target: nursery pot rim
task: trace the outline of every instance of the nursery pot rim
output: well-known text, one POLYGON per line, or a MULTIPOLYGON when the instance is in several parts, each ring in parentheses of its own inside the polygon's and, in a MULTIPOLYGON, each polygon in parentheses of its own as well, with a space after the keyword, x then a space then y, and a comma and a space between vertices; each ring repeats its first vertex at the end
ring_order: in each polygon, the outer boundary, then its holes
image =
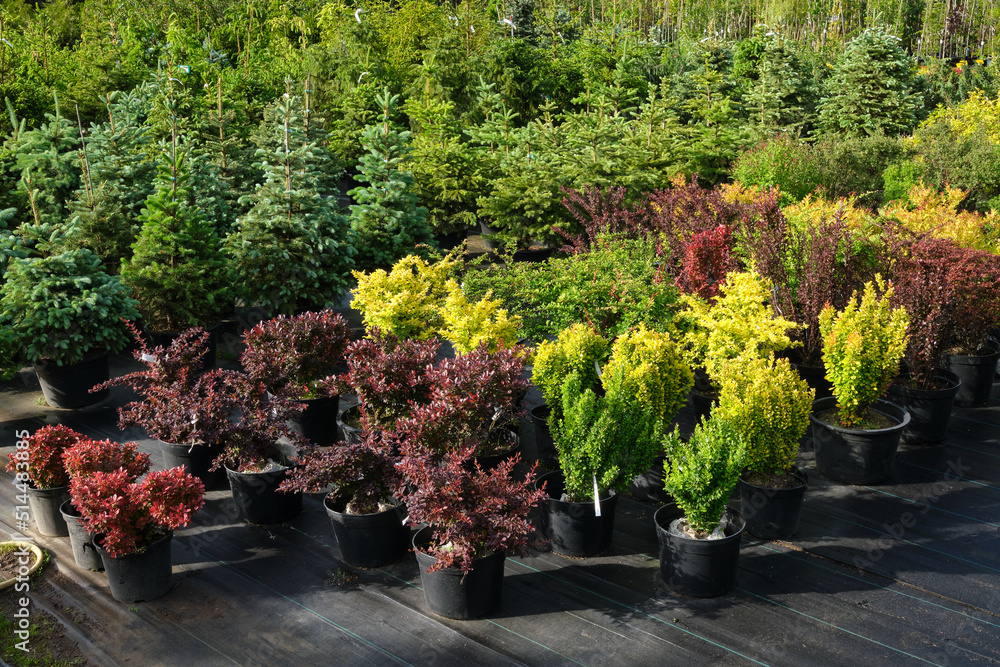
MULTIPOLYGON (((35 574, 41 567, 44 561, 44 554, 39 546, 30 541, 24 540, 11 539, 0 542, 0 548, 9 545, 16 547, 26 548, 31 552, 34 559, 28 571, 27 576, 35 574)), ((0 581, 0 592, 13 586, 18 582, 18 574, 8 579, 0 581)))
MULTIPOLYGON (((438 559, 425 551, 423 547, 429 544, 434 533, 434 528, 428 524, 420 524, 421 526, 413 535, 411 538, 414 554, 418 553, 432 559, 436 562, 438 559)), ((506 551, 502 550, 498 550, 483 556, 478 556, 473 560, 477 562, 501 556, 506 557, 506 551)), ((440 573, 457 574, 464 577, 465 576, 459 567, 454 566, 450 566, 436 572, 440 573)))
MULTIPOLYGON (((706 538, 695 538, 682 533, 669 533, 669 522, 664 525, 660 517, 661 512, 673 510, 683 512, 676 501, 660 505, 653 514, 654 525, 672 538, 680 538, 698 544, 722 544, 740 539, 745 531, 747 522, 741 511, 727 504, 723 513, 738 520, 740 525, 733 533, 725 535, 722 539, 710 540, 706 538)), ((681 513, 681 518, 685 518, 686 514, 681 513)))
POLYGON ((796 478, 802 482, 794 486, 778 487, 757 485, 744 479, 744 475, 748 471, 745 469, 740 475, 738 482, 753 488, 779 492, 797 490, 804 487, 808 489, 808 475, 806 470, 796 465, 794 465, 786 471, 791 473, 796 478))
POLYGON ((405 506, 399 499, 392 497, 381 501, 391 503, 392 507, 375 512, 359 514, 360 513, 349 513, 345 511, 346 505, 350 498, 343 494, 339 494, 335 489, 324 496, 323 501, 324 509, 328 510, 347 517, 371 517, 388 512, 395 511, 405 506), (338 509, 332 502, 336 500, 343 500, 342 509, 338 509))
MULTIPOLYGON (((536 489, 542 490, 541 483, 548 481, 546 478, 553 479, 559 478, 564 482, 565 478, 562 470, 553 470, 544 473, 534 480, 533 484, 536 489)), ((593 506, 594 502, 592 498, 584 501, 572 501, 564 500, 548 495, 548 500, 573 505, 586 505, 593 506)), ((609 488, 600 496, 599 501, 602 505, 607 501, 618 495, 613 489, 609 488)), ((549 492, 546 488, 544 493, 549 494, 549 492)))
POLYGON ((839 424, 827 422, 816 417, 816 413, 838 406, 835 395, 814 400, 809 415, 811 423, 830 428, 837 431, 850 434, 878 434, 887 433, 905 428, 911 422, 911 416, 908 410, 901 406, 888 400, 880 398, 873 402, 869 408, 891 419, 898 421, 895 425, 887 427, 869 429, 844 427, 839 424), (901 417, 877 408, 881 406, 887 406, 900 414, 901 417))
POLYGON ((92 539, 92 543, 96 550, 102 555, 117 560, 129 559, 143 556, 149 549, 173 538, 173 531, 168 529, 165 534, 147 544, 137 551, 119 556, 111 556, 103 546, 103 539, 107 536, 103 533, 95 534, 92 539))

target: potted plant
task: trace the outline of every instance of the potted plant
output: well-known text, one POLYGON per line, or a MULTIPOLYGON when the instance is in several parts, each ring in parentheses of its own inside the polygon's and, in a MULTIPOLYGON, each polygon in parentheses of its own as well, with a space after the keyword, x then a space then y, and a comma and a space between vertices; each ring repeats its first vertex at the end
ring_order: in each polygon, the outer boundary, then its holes
POLYGON ((668 335, 650 331, 641 326, 637 331, 620 336, 613 345, 610 358, 602 372, 603 396, 598 396, 592 388, 584 387, 579 372, 571 372, 563 384, 559 416, 553 423, 553 439, 558 450, 561 471, 543 475, 538 482, 546 483, 550 500, 543 506, 542 531, 552 542, 552 550, 559 554, 578 557, 596 555, 610 546, 618 492, 628 489, 633 479, 650 468, 662 450, 662 441, 673 418, 685 401, 693 382, 692 373, 668 335))
POLYGON ((962 384, 960 377, 952 371, 939 367, 955 326, 955 287, 949 279, 953 253, 961 251, 950 241, 942 239, 924 239, 912 243, 906 252, 897 260, 892 280, 894 288, 893 306, 905 308, 910 318, 909 337, 904 360, 905 372, 888 388, 891 400, 906 409, 911 415, 910 423, 901 435, 902 442, 921 443, 940 442, 945 436, 954 403, 962 384))
POLYGON ((191 204, 191 173, 184 154, 177 150, 176 135, 171 149, 158 169, 156 189, 145 201, 145 207, 139 218, 142 227, 132 247, 132 256, 123 260, 120 273, 122 282, 131 289, 154 345, 167 345, 183 330, 192 327, 207 327, 211 334, 207 353, 202 362, 207 369, 215 366, 217 321, 232 310, 234 299, 228 261, 222 250, 222 243, 212 223, 200 208, 191 204))
POLYGON ((350 329, 342 315, 328 309, 317 312, 307 312, 291 317, 280 315, 276 318, 259 323, 244 336, 245 346, 241 359, 244 368, 252 379, 264 383, 270 392, 304 404, 304 410, 288 424, 307 440, 316 444, 327 444, 336 440, 339 397, 323 380, 332 375, 337 364, 341 361, 350 336, 350 329))
POLYGON ((232 428, 240 407, 233 394, 227 390, 226 378, 233 372, 216 369, 200 374, 200 362, 206 353, 208 334, 201 329, 193 328, 181 333, 167 348, 159 347, 151 349, 134 326, 129 325, 138 345, 133 355, 147 367, 109 380, 94 388, 103 390, 113 386, 127 386, 140 395, 141 400, 131 402, 119 408, 119 426, 123 429, 132 426, 142 426, 151 438, 159 440, 166 467, 180 466, 200 479, 209 489, 219 487, 225 480, 224 474, 213 470, 214 459, 220 454, 224 437, 232 428))
MULTIPOLYGON (((71 480, 82 477, 87 477, 97 472, 109 473, 120 469, 128 471, 132 479, 137 479, 150 469, 150 458, 148 454, 139 452, 135 442, 121 444, 108 440, 98 441, 82 437, 78 442, 64 451, 63 460, 71 480)), ((60 506, 60 512, 68 527, 70 542, 76 564, 81 568, 95 570, 103 569, 103 560, 95 548, 92 541, 94 536, 84 524, 81 512, 74 506, 71 500, 67 500, 60 506)))
POLYGON ((120 468, 111 472, 96 471, 89 475, 73 477, 70 487, 71 502, 79 510, 84 526, 95 535, 94 544, 102 558, 113 597, 118 601, 129 603, 152 600, 165 594, 171 588, 171 567, 170 544, 173 531, 190 523, 196 511, 203 506, 204 487, 201 481, 177 468, 151 472, 139 482, 128 469, 120 468))
POLYGON ((85 437, 66 426, 57 424, 43 427, 30 436, 24 431, 19 431, 15 451, 8 459, 6 471, 15 474, 15 483, 24 487, 30 509, 40 534, 47 536, 68 536, 67 526, 59 512, 59 507, 69 499, 69 475, 63 462, 63 452, 85 437))
POLYGON ((720 418, 713 413, 712 418, 699 423, 688 441, 682 441, 676 428, 664 441, 667 458, 665 464, 665 486, 676 502, 659 507, 654 516, 660 549, 660 568, 664 583, 679 593, 699 597, 712 597, 725 594, 735 586, 741 540, 745 525, 742 514, 726 506, 747 460, 746 445, 736 425, 726 419, 720 418))
POLYGON ((311 450, 297 460, 298 467, 292 470, 278 489, 285 492, 320 492, 334 486, 323 502, 331 521, 343 561, 353 566, 365 568, 381 567, 405 557, 410 545, 410 530, 402 523, 407 510, 394 498, 403 483, 398 466, 400 459, 392 441, 372 432, 366 432, 360 442, 339 444, 326 449, 311 450))
POLYGON ((1000 290, 1000 257, 990 252, 953 245, 948 254, 948 280, 953 291, 952 321, 953 325, 946 349, 945 367, 959 375, 962 383, 955 400, 956 405, 964 407, 983 407, 989 403, 1000 351, 989 339, 990 332, 1000 324, 1000 301, 996 298, 1000 290))
POLYGON ((399 419, 409 414, 413 404, 426 403, 430 398, 431 382, 426 375, 427 369, 432 366, 439 348, 437 341, 419 341, 411 339, 403 339, 375 328, 370 330, 368 338, 352 342, 346 348, 347 372, 327 381, 341 394, 349 393, 357 396, 360 405, 342 410, 339 420, 346 441, 357 441, 363 429, 375 430, 393 426, 399 419))
POLYGON ((787 332, 798 327, 795 323, 777 315, 770 301, 771 287, 766 279, 753 271, 728 273, 714 300, 710 302, 692 294, 685 294, 681 297, 686 307, 679 315, 679 326, 682 332, 681 350, 685 360, 697 371, 694 396, 696 415, 703 416, 708 414, 717 396, 716 378, 724 368, 740 357, 764 356, 791 347, 793 343, 787 332), (699 371, 704 374, 699 382, 698 375, 699 371))
POLYGON ((561 330, 554 341, 544 341, 537 347, 532 368, 532 383, 539 389, 546 403, 533 409, 529 413, 536 428, 536 441, 553 442, 552 452, 539 450, 539 458, 548 465, 557 463, 558 456, 551 433, 554 423, 561 418, 563 401, 562 396, 563 386, 567 378, 575 373, 579 376, 582 389, 592 388, 598 390, 600 386, 596 363, 606 360, 610 347, 609 342, 594 329, 582 323, 578 323, 561 330))
POLYGON ((880 400, 897 374, 900 362, 906 350, 909 317, 904 308, 890 308, 894 287, 877 275, 875 282, 866 283, 860 300, 857 295, 839 312, 832 307, 825 308, 820 317, 821 332, 824 338, 824 362, 828 378, 833 386, 833 396, 816 400, 810 415, 816 447, 816 470, 825 477, 848 484, 868 484, 880 482, 890 476, 901 433, 910 421, 909 413, 897 405, 880 400))
POLYGON ((478 348, 481 343, 486 343, 490 351, 513 347, 518 341, 518 330, 521 325, 521 318, 517 316, 510 317, 499 299, 492 299, 492 292, 488 291, 479 301, 469 302, 457 281, 449 279, 446 284, 447 294, 440 308, 442 325, 439 331, 440 336, 451 343, 456 353, 460 355, 468 353, 478 348))
POLYGON ((106 396, 106 392, 89 393, 90 388, 108 378, 108 353, 123 348, 129 339, 122 322, 138 317, 134 300, 127 297, 127 290, 116 277, 108 276, 98 257, 85 248, 77 248, 49 256, 34 258, 12 258, 7 268, 0 300, 0 320, 8 324, 34 366, 47 402, 53 407, 76 408, 99 401, 106 396))
POLYGON ((384 334, 391 334, 401 339, 427 340, 435 335, 442 326, 441 308, 447 297, 448 279, 454 276, 459 265, 459 255, 453 251, 434 263, 413 255, 408 255, 395 262, 389 272, 379 268, 369 273, 353 271, 358 286, 352 291, 353 297, 352 306, 362 314, 364 323, 369 332, 375 327, 384 334))
POLYGON ((806 473, 795 466, 800 440, 809 427, 809 415, 815 393, 791 366, 787 359, 775 359, 773 355, 765 359, 754 356, 740 359, 723 367, 717 378, 720 390, 718 404, 712 413, 738 430, 747 449, 747 463, 739 481, 742 512, 749 532, 764 539, 785 539, 796 532, 807 482, 806 473))
POLYGON ((287 427, 286 420, 300 408, 300 404, 292 402, 279 395, 269 396, 265 385, 242 373, 228 372, 221 376, 223 390, 236 403, 235 417, 220 438, 221 452, 215 460, 214 469, 224 468, 231 488, 238 516, 248 523, 259 524, 285 522, 301 512, 302 498, 301 493, 279 493, 278 489, 293 468, 295 459, 303 442, 300 436, 287 427), (289 442, 286 446, 278 442, 283 438, 289 442))
POLYGON ((407 507, 410 522, 427 524, 413 538, 426 603, 432 612, 449 618, 466 619, 490 614, 501 602, 505 553, 526 554, 529 537, 534 530, 527 513, 544 497, 543 490, 532 490, 533 469, 521 480, 511 478, 518 456, 502 462, 490 472, 471 462, 476 448, 470 444, 451 446, 442 454, 418 439, 402 437, 400 443, 401 459, 399 466, 404 483, 399 496, 407 507))

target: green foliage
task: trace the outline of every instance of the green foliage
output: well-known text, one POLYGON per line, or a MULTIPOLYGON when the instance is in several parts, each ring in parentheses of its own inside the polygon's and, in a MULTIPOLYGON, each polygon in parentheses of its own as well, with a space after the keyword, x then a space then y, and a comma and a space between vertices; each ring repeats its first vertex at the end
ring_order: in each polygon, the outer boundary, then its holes
POLYGON ((438 334, 451 343, 458 354, 466 354, 478 348, 482 343, 486 343, 488 351, 493 352, 500 348, 509 348, 517 344, 517 331, 520 324, 520 317, 516 315, 510 317, 499 299, 492 299, 490 291, 479 301, 469 302, 456 280, 450 278, 447 283, 447 295, 439 311, 443 324, 438 334))
POLYGON ((833 74, 823 84, 824 95, 819 104, 819 125, 824 133, 851 137, 877 134, 896 135, 910 131, 915 123, 916 97, 913 92, 914 81, 907 55, 899 44, 899 39, 880 28, 870 28, 850 43, 836 63, 833 74))
POLYGON ((815 190, 819 182, 818 172, 820 168, 816 161, 816 157, 808 145, 785 134, 780 134, 766 140, 755 147, 741 152, 733 167, 732 176, 734 180, 748 186, 755 186, 762 189, 776 186, 779 190, 779 203, 783 206, 799 201, 815 190))
POLYGON ((661 331, 669 327, 677 309, 678 291, 659 263, 663 259, 657 253, 657 241, 653 239, 602 238, 587 252, 567 257, 554 257, 543 263, 518 262, 494 265, 483 270, 470 271, 465 274, 464 290, 469 298, 482 299, 489 289, 510 312, 517 312, 522 319, 520 335, 536 342, 557 334, 574 323, 585 322, 610 338, 625 332, 641 323, 661 331))
POLYGON ((779 475, 793 466, 799 449, 799 441, 809 427, 809 416, 815 393, 791 366, 787 359, 775 359, 773 355, 767 358, 744 358, 724 366, 716 379, 720 390, 718 402, 711 415, 733 425, 740 433, 748 448, 746 466, 750 471, 766 475, 779 475))
POLYGON ((738 427, 730 421, 713 416, 710 420, 699 423, 687 443, 681 439, 677 430, 668 435, 664 443, 667 458, 664 465, 665 488, 674 498, 691 528, 701 537, 705 537, 719 525, 733 490, 747 461, 747 443, 738 427))
POLYGON ((413 252, 418 245, 431 242, 431 231, 426 221, 427 208, 417 206, 417 197, 411 190, 413 179, 412 173, 404 170, 408 162, 410 150, 407 144, 411 133, 398 131, 390 125, 390 117, 398 101, 398 95, 392 95, 387 89, 375 99, 382 110, 381 123, 365 127, 361 141, 367 152, 358 163, 359 174, 355 179, 370 184, 349 191, 357 203, 351 206, 350 223, 355 236, 358 252, 357 264, 364 268, 386 266, 413 252))
MULTIPOLYGON (((550 423, 565 480, 565 491, 571 501, 581 501, 592 495, 595 476, 599 489, 625 490, 635 476, 648 469, 660 452, 666 428, 684 402, 693 382, 692 373, 667 335, 640 328, 637 332, 619 337, 612 347, 610 359, 603 369, 601 381, 606 395, 597 397, 592 387, 583 385, 590 370, 583 367, 583 359, 590 356, 586 351, 558 360, 569 373, 560 387, 561 399, 559 410, 554 410, 550 423)), ((551 383, 555 373, 543 378, 551 383)))
POLYGON ((116 352, 128 343, 129 337, 122 321, 138 317, 134 300, 127 297, 127 291, 117 278, 106 274, 98 257, 87 249, 72 249, 48 257, 13 259, 8 267, 0 307, 0 319, 7 322, 25 349, 28 359, 33 362, 48 361, 61 365, 79 362, 89 354, 98 353, 108 349, 116 352))
POLYGON ((840 313, 829 305, 820 315, 820 329, 824 340, 823 357, 827 379, 833 384, 833 393, 837 400, 840 420, 843 426, 852 427, 861 424, 869 407, 884 394, 899 371, 899 363, 906 351, 909 317, 904 308, 889 309, 893 288, 877 275, 876 282, 881 295, 877 294, 875 284, 867 282, 859 302, 857 294, 840 313))
POLYGON ((751 123, 758 134, 764 136, 777 133, 795 136, 801 133, 811 120, 814 93, 811 78, 797 48, 797 43, 771 31, 764 36, 764 47, 756 62, 756 80, 743 97, 751 123))
POLYGON ((856 197, 858 203, 876 209, 884 199, 884 183, 882 175, 889 166, 909 159, 914 153, 905 140, 876 132, 867 136, 828 138, 822 140, 813 146, 814 163, 817 167, 816 181, 828 198, 856 197))
POLYGON ((275 102, 270 131, 276 139, 273 150, 258 149, 257 154, 265 174, 265 182, 241 202, 252 205, 247 214, 240 218, 226 242, 226 248, 232 259, 235 274, 244 288, 243 299, 279 313, 286 314, 334 301, 346 287, 356 252, 346 216, 340 214, 334 201, 319 194, 325 176, 322 171, 329 158, 308 138, 302 119, 301 101, 297 96, 289 95, 275 102))
POLYGON ((714 382, 734 360, 759 357, 788 348, 793 344, 787 332, 799 326, 793 322, 777 316, 771 304, 771 290, 767 280, 753 271, 729 273, 720 289, 720 294, 712 304, 696 296, 684 294, 681 298, 688 308, 681 314, 688 326, 683 337, 683 354, 692 367, 703 367, 714 382))
POLYGON ((609 342, 589 326, 578 323, 572 325, 561 331, 555 341, 545 341, 538 346, 535 356, 532 373, 532 382, 539 389, 554 416, 562 410, 564 385, 571 376, 576 375, 582 391, 598 386, 600 382, 594 364, 605 359, 609 351, 609 342))
POLYGON ((383 269, 377 269, 367 274, 360 271, 352 272, 357 281, 352 307, 359 311, 367 328, 378 328, 383 334, 390 333, 401 339, 427 340, 435 335, 446 323, 441 312, 448 295, 448 279, 453 276, 459 263, 458 257, 452 253, 437 262, 431 263, 417 256, 409 255, 397 261, 388 273, 383 269))
POLYGON ((142 228, 134 245, 132 258, 122 261, 121 282, 130 287, 148 326, 156 331, 175 331, 197 326, 211 325, 232 309, 233 297, 228 262, 222 251, 221 241, 201 209, 188 205, 191 176, 185 155, 172 148, 165 154, 166 164, 160 164, 156 181, 156 190, 146 201, 146 207, 140 217, 142 228))

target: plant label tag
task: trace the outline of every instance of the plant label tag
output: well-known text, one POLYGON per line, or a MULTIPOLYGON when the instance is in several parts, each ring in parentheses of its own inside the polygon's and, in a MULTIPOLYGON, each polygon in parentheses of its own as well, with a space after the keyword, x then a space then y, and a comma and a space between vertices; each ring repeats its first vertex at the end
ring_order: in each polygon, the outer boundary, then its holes
POLYGON ((598 484, 596 478, 596 473, 592 473, 593 484, 594 490, 594 501, 595 513, 596 517, 601 517, 601 509, 598 484))
POLYGON ((153 363, 157 361, 157 357, 153 355, 144 352, 141 356, 141 360, 148 363, 153 363))

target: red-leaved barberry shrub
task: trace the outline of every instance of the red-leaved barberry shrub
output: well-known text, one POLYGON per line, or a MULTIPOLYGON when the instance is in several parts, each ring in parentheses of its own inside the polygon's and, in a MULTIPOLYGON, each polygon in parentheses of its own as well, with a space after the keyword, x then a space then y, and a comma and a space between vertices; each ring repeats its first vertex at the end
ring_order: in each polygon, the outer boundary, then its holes
POLYGON ((914 243, 898 257, 892 276, 894 291, 892 306, 905 308, 910 317, 909 336, 905 360, 910 381, 918 388, 927 389, 936 388, 936 372, 954 326, 952 320, 955 309, 954 287, 948 278, 953 254, 958 249, 952 241, 943 239, 924 239, 914 243))
POLYGON ((952 327, 946 349, 953 354, 976 355, 981 353, 981 348, 987 344, 990 332, 1000 324, 1000 257, 987 251, 953 245, 948 258, 948 281, 953 292, 952 327))
POLYGON ((397 465, 400 459, 395 442, 390 434, 369 431, 363 433, 361 442, 354 444, 339 443, 329 448, 311 450, 297 460, 299 467, 292 469, 278 490, 289 492, 320 492, 333 485, 339 498, 349 505, 353 514, 370 514, 378 511, 379 504, 390 500, 402 483, 402 476, 397 465))
POLYGON ((144 548, 170 531, 187 525, 192 519, 195 512, 203 506, 204 487, 201 481, 179 467, 150 473, 141 481, 137 483, 127 470, 121 468, 111 472, 98 471, 88 476, 74 477, 70 485, 71 501, 78 511, 87 530, 96 535, 103 535, 102 547, 113 557, 121 557, 141 552, 144 548))
POLYGON ((407 507, 411 523, 426 523, 432 530, 431 542, 421 549, 438 560, 428 571, 456 567, 467 573, 473 569, 475 560, 499 551, 526 555, 529 537, 535 529, 527 517, 529 510, 545 497, 544 491, 533 489, 534 467, 523 480, 512 479, 512 470, 520 457, 516 456, 501 463, 491 471, 483 471, 477 463, 471 462, 476 447, 470 444, 447 450, 444 455, 404 439, 400 443, 402 456, 399 466, 405 482, 398 494, 407 507))
POLYGON ((136 442, 120 443, 109 440, 96 440, 84 438, 63 452, 63 461, 70 478, 92 475, 97 472, 111 472, 123 468, 134 480, 149 471, 151 463, 149 455, 138 451, 138 446, 136 442))
POLYGON ((610 186, 605 190, 592 186, 585 186, 582 192, 560 187, 565 195, 562 201, 563 205, 570 211, 583 231, 577 234, 570 233, 557 226, 553 229, 568 242, 559 250, 571 254, 578 254, 590 251, 601 237, 620 235, 632 238, 636 238, 645 233, 644 224, 648 217, 642 209, 642 205, 629 205, 625 201, 628 190, 621 186, 610 186))
POLYGON ((27 438, 27 448, 17 450, 9 456, 6 472, 16 473, 26 473, 33 486, 38 489, 44 489, 61 487, 69 484, 69 475, 63 463, 63 454, 65 450, 86 437, 63 425, 51 425, 43 427, 27 438), (27 461, 27 470, 22 464, 27 461))
POLYGON ((713 229, 696 233, 680 244, 683 248, 683 257, 681 261, 680 272, 675 281, 676 286, 686 293, 693 294, 710 301, 718 294, 719 288, 724 281, 727 274, 736 269, 738 263, 732 253, 732 231, 724 225, 719 225, 713 229))
POLYGON ((332 390, 341 393, 353 393, 358 397, 364 423, 375 428, 390 427, 411 412, 413 404, 425 404, 429 399, 433 385, 427 374, 441 346, 437 339, 422 341, 397 338, 394 334, 380 332, 377 328, 372 328, 367 338, 350 343, 347 347, 347 372, 327 381, 332 390))
POLYGON ((275 394, 284 391, 292 398, 310 398, 326 393, 319 382, 333 373, 335 365, 341 360, 350 337, 350 330, 345 319, 338 313, 327 309, 317 312, 307 312, 292 317, 282 316, 259 323, 245 335, 245 347, 241 360, 244 368, 252 379, 262 382, 275 394))

